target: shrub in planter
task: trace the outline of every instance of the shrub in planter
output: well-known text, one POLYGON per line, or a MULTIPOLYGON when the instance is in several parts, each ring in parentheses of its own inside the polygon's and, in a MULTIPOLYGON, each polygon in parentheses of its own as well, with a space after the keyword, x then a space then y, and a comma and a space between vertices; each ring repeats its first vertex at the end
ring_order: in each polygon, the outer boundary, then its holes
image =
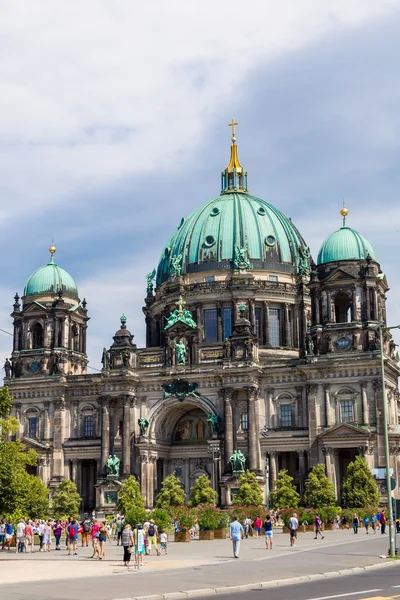
POLYGON ((180 532, 188 532, 194 525, 196 521, 197 516, 195 508, 190 508, 184 505, 174 507, 173 512, 171 512, 171 517, 173 514, 173 518, 177 520, 179 527, 180 532))
POLYGON ((197 511, 197 515, 199 526, 201 531, 209 531, 217 529, 220 519, 220 511, 214 505, 210 504, 203 504, 198 507, 197 511))
POLYGON ((168 511, 160 508, 156 508, 150 513, 149 519, 154 519, 156 525, 157 525, 159 532, 164 529, 165 530, 170 526, 171 522, 171 518, 168 511))

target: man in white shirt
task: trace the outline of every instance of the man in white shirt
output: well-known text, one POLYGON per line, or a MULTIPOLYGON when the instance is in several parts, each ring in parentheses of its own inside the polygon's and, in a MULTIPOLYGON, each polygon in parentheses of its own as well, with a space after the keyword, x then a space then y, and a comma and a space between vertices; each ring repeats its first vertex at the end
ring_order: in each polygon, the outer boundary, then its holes
POLYGON ((25 523, 21 517, 21 519, 17 526, 16 531, 16 553, 25 551, 24 550, 25 542, 25 523))
POLYGON ((290 535, 290 545, 295 547, 296 543, 297 533, 298 527, 298 523, 297 514, 293 512, 293 516, 291 517, 289 521, 290 535))

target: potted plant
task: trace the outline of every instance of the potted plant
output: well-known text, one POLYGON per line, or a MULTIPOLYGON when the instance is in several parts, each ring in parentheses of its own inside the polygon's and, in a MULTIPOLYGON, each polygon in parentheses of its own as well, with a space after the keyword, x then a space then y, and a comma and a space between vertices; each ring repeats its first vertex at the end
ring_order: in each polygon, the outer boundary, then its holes
POLYGON ((219 510, 218 515, 218 521, 216 526, 214 530, 214 539, 226 539, 227 533, 227 527, 230 520, 228 512, 219 510))
POLYGON ((196 510, 183 505, 181 506, 174 507, 173 513, 174 519, 177 521, 179 530, 175 532, 175 542, 190 542, 190 530, 194 525, 196 521, 196 510))
POLYGON ((198 521, 200 529, 199 532, 199 540, 214 540, 214 531, 217 527, 220 519, 219 515, 219 511, 214 505, 210 504, 204 504, 198 506, 198 521))

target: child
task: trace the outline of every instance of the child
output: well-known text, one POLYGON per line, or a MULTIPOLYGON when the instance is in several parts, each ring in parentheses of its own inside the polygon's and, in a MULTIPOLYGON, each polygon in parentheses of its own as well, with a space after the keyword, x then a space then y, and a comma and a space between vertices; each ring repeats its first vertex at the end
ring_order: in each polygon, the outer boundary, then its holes
POLYGON ((164 528, 161 532, 160 537, 160 541, 161 551, 164 550, 166 556, 167 554, 167 533, 166 535, 164 528))

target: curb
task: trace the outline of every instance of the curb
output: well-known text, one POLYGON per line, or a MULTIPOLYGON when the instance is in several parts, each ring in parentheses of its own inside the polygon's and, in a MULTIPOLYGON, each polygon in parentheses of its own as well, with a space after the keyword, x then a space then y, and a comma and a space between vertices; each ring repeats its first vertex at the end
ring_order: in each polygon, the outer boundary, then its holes
POLYGON ((112 600, 180 600, 182 599, 224 594, 230 594, 236 592, 241 592, 258 589, 265 589, 275 587, 315 581, 324 579, 363 573, 363 572, 377 570, 397 565, 398 563, 394 560, 363 567, 356 567, 342 570, 284 579, 221 587, 197 589, 160 594, 145 595, 123 598, 115 598, 112 600))

